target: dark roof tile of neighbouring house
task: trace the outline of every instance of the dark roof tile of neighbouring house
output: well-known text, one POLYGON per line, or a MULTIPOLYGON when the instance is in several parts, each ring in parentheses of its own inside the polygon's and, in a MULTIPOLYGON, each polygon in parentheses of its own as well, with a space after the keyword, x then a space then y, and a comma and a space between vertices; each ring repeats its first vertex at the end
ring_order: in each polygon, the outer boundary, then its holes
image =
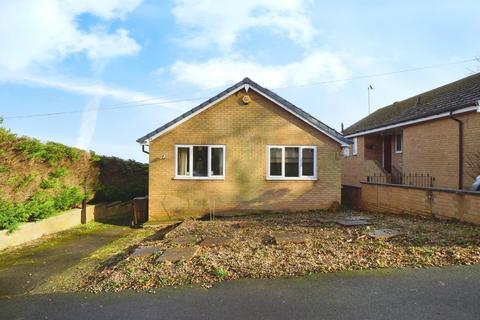
POLYGON ((476 105, 480 99, 480 72, 462 79, 392 104, 388 106, 381 108, 344 130, 343 135, 347 135, 357 134, 362 132, 417 119, 444 113, 476 105))
POLYGON ((216 101, 234 92, 241 87, 247 85, 251 88, 263 94, 278 104, 283 106, 289 111, 309 124, 316 129, 322 132, 343 145, 347 145, 352 143, 351 141, 335 130, 322 122, 303 110, 289 102, 270 90, 265 88, 248 78, 244 78, 243 80, 226 89, 218 94, 167 123, 137 140, 138 143, 144 144, 149 140, 156 136, 167 129, 199 112, 203 109, 209 106, 216 101))

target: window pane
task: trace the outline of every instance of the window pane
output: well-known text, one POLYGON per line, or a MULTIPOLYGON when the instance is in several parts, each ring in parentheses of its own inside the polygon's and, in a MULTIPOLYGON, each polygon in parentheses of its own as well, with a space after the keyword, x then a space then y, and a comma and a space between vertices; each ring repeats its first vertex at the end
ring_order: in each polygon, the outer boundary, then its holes
POLYGON ((282 149, 280 148, 271 148, 270 151, 270 176, 281 176, 282 174, 282 149))
POLYGON ((208 176, 208 147, 206 146, 193 146, 193 176, 197 176, 204 177, 208 176))
POLYGON ((396 151, 402 151, 402 135, 397 135, 396 138, 396 151))
POLYGON ((212 146, 211 151, 211 175, 214 176, 222 176, 223 174, 223 148, 213 148, 212 146))
POLYGON ((285 176, 288 177, 298 177, 299 175, 299 148, 286 147, 285 150, 285 176))
POLYGON ((190 156, 188 147, 179 147, 177 151, 178 151, 177 156, 177 175, 182 176, 188 176, 189 174, 190 156))
POLYGON ((310 148, 305 148, 303 149, 302 150, 302 175, 305 176, 314 176, 314 149, 310 148))

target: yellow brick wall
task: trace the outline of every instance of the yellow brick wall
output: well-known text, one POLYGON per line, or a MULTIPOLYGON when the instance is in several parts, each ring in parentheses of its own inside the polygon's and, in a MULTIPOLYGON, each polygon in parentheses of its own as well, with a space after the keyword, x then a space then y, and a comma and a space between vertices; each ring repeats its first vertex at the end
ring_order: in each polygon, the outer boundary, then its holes
POLYGON ((463 194, 432 189, 432 190, 391 186, 368 184, 362 184, 359 207, 364 210, 400 214, 408 214, 424 216, 432 216, 440 218, 455 219, 472 223, 480 224, 480 194, 467 193, 463 194))
POLYGON ((209 207, 216 206, 216 212, 237 209, 272 210, 289 210, 293 211, 320 208, 327 208, 335 201, 340 201, 341 184, 340 161, 341 148, 339 144, 253 91, 248 91, 253 101, 245 106, 241 99, 246 92, 242 91, 230 96, 154 140, 150 144, 149 195, 149 212, 151 220, 173 218, 209 213, 209 207), (175 144, 226 144, 226 157, 225 180, 218 181, 208 180, 174 180, 174 148, 175 144), (284 145, 317 145, 317 169, 318 181, 266 181, 266 147, 271 144, 284 145))
POLYGON ((357 155, 352 155, 352 148, 350 148, 350 155, 347 157, 342 157, 342 184, 352 186, 361 186, 360 182, 365 181, 366 177, 365 156, 366 158, 364 144, 366 137, 362 136, 357 139, 358 150, 357 155))
POLYGON ((403 132, 404 138, 403 169, 405 173, 418 173, 429 174, 435 177, 435 186, 438 187, 458 188, 458 126, 456 122, 450 119, 447 118, 428 122, 405 128, 403 132))
MULTIPOLYGON (((458 188, 458 123, 448 118, 443 119, 432 121, 410 127, 404 128, 404 141, 403 168, 404 172, 409 172, 428 173, 432 175, 436 178, 435 185, 437 187, 458 188)), ((476 151, 480 151, 480 113, 470 113, 457 116, 464 122, 464 151, 465 159, 471 154, 476 151)), ((469 176, 470 170, 464 161, 465 172, 464 177, 464 188, 469 188, 473 182, 473 178, 469 176)))
MULTIPOLYGON (((443 118, 438 120, 434 120, 403 128, 403 153, 395 154, 392 148, 392 164, 407 174, 411 173, 430 174, 436 178, 435 187, 458 188, 458 124, 450 118, 443 118)), ((464 181, 463 186, 465 190, 471 186, 474 174, 467 164, 467 159, 471 154, 480 151, 480 113, 469 113, 456 116, 465 123, 464 128, 464 181)), ((365 177, 370 174, 368 168, 371 168, 367 164, 370 159, 375 157, 364 151, 365 138, 372 139, 368 137, 358 137, 359 150, 357 156, 351 156, 342 160, 342 184, 359 186, 361 181, 365 181, 365 177)))

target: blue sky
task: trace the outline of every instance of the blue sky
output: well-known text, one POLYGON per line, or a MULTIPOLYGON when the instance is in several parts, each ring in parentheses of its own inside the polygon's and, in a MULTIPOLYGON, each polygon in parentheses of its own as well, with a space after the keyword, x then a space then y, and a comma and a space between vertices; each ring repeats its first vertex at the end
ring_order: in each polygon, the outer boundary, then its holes
POLYGON ((367 87, 372 84, 372 110, 393 102, 480 71, 480 63, 476 61, 457 63, 478 58, 480 53, 478 13, 480 9, 479 1, 361 1, 243 0, 239 1, 187 0, 170 1, 128 0, 22 0, 14 1, 0 0, 0 115, 5 117, 4 126, 17 133, 88 149, 104 154, 147 161, 135 140, 246 76, 276 92, 339 131, 342 122, 347 126, 367 115, 367 87), (315 85, 303 85, 435 65, 441 66, 411 72, 315 85), (16 116, 57 113, 72 112, 67 114, 29 117, 16 116))

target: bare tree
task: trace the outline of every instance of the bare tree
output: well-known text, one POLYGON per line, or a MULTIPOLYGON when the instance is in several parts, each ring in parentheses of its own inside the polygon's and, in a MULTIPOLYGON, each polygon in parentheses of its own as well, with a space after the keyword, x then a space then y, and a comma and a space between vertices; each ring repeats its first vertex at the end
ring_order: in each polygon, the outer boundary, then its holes
POLYGON ((466 157, 466 165, 468 169, 468 172, 471 178, 475 179, 478 176, 480 176, 480 151, 478 151, 471 154, 466 157))

